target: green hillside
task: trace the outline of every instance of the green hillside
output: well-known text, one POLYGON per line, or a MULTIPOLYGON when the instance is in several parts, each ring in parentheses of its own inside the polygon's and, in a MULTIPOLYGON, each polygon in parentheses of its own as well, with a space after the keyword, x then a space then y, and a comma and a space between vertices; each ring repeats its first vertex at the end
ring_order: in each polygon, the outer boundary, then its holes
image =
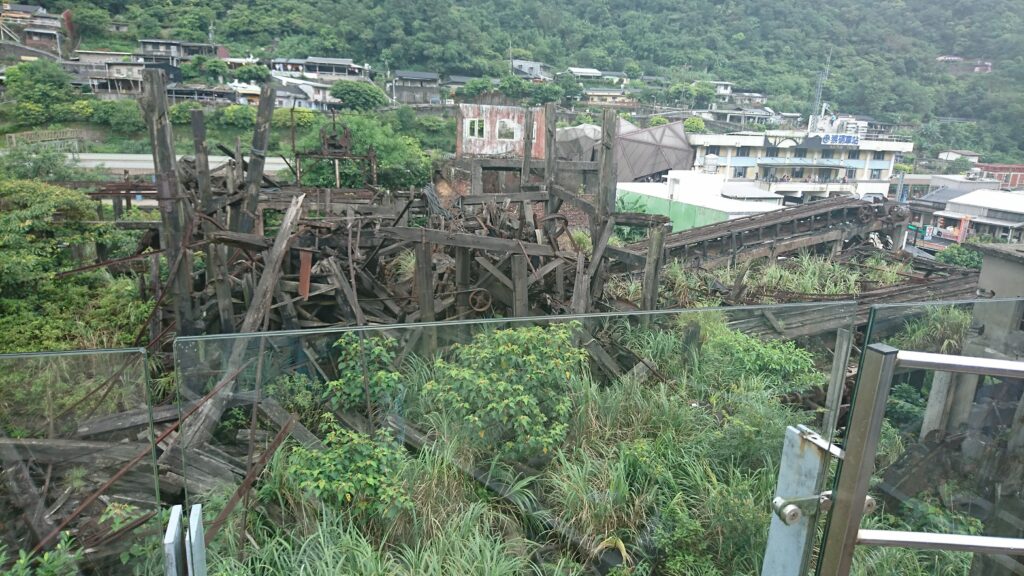
POLYGON ((99 8, 132 24, 133 34, 140 37, 166 36, 201 41, 212 31, 214 41, 229 45, 233 53, 263 56, 344 56, 373 64, 378 70, 413 67, 440 72, 498 76, 507 70, 508 54, 544 61, 556 66, 590 66, 606 70, 639 69, 680 82, 696 79, 728 79, 741 88, 769 93, 776 108, 809 113, 817 74, 831 53, 831 75, 823 95, 839 111, 870 115, 886 121, 925 123, 951 117, 979 120, 979 126, 936 124, 924 127, 924 145, 978 147, 997 159, 1024 158, 1019 135, 1024 127, 1024 0, 981 0, 974 2, 915 0, 866 0, 854 3, 831 0, 784 0, 779 2, 688 0, 313 0, 252 0, 242 3, 219 0, 132 4, 98 0, 99 8), (993 62, 991 74, 972 74, 935 60, 944 53, 993 62))

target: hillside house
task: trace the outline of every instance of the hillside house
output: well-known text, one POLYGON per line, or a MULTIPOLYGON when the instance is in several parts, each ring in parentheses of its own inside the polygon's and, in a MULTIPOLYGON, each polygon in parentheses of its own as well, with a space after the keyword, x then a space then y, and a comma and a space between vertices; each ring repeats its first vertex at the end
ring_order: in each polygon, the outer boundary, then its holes
POLYGON ((394 77, 387 87, 392 99, 398 102, 406 104, 441 104, 440 77, 437 73, 405 70, 395 71, 394 77))
POLYGON ((517 59, 511 61, 512 72, 519 77, 532 82, 545 82, 553 80, 553 74, 550 66, 542 62, 517 59))
POLYGON ((327 83, 331 83, 342 80, 357 80, 368 81, 370 76, 370 66, 366 64, 356 64, 351 58, 335 58, 310 56, 305 58, 278 58, 271 61, 270 69, 282 75, 298 77, 304 77, 327 83))
POLYGON ((981 157, 981 154, 967 150, 946 150, 938 154, 938 159, 951 162, 963 158, 975 164, 979 162, 981 157))
POLYGON ((603 74, 600 70, 593 68, 569 67, 568 72, 574 76, 577 80, 599 80, 603 78, 603 74))
POLYGON ((176 40, 152 39, 139 39, 140 50, 136 55, 137 59, 147 63, 163 63, 178 67, 183 63, 197 56, 205 56, 210 58, 227 57, 226 51, 219 45, 204 43, 188 42, 176 40))
POLYGON ((589 105, 600 106, 623 107, 635 107, 638 103, 635 97, 624 88, 620 87, 589 87, 584 90, 583 97, 583 102, 589 105))

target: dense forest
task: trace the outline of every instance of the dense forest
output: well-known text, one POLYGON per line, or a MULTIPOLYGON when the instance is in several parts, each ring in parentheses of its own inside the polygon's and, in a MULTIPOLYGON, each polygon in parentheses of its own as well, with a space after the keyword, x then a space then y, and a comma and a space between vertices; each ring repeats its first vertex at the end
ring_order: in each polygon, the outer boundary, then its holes
MULTIPOLYGON (((823 94, 836 111, 870 115, 884 121, 922 123, 920 138, 927 148, 948 145, 979 148, 994 160, 1024 158, 1018 134, 1024 129, 1024 3, 1020 0, 982 0, 970 3, 917 0, 868 0, 856 3, 802 0, 766 3, 749 0, 710 1, 534 0, 324 0, 176 1, 132 3, 121 0, 95 0, 95 4, 57 0, 48 2, 50 9, 73 8, 83 30, 101 30, 104 19, 112 17, 129 22, 133 37, 165 36, 198 41, 212 39, 229 47, 235 55, 298 57, 313 55, 348 57, 371 64, 379 71, 411 67, 447 73, 499 76, 507 70, 508 56, 541 60, 557 67, 590 66, 605 70, 639 69, 678 82, 700 79, 728 79, 739 87, 770 94, 772 107, 809 114, 818 73, 830 58, 831 72, 823 94), (935 60, 940 54, 993 62, 993 72, 979 75, 935 60), (976 125, 944 122, 950 118, 978 120, 976 125)), ((90 47, 102 43, 87 37, 90 47)))

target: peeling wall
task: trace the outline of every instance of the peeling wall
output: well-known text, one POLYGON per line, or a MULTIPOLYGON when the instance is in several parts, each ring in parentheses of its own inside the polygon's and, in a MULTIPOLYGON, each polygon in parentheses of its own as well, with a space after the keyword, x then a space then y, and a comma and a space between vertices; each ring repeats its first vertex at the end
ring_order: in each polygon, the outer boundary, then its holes
MULTIPOLYGON (((457 117, 456 156, 504 156, 523 157, 523 139, 526 108, 510 106, 479 104, 460 104, 457 117), (483 132, 482 138, 479 134, 481 123, 483 132)), ((544 128, 545 124, 544 108, 533 108, 534 130, 534 139, 531 158, 543 158, 545 154, 544 128)))

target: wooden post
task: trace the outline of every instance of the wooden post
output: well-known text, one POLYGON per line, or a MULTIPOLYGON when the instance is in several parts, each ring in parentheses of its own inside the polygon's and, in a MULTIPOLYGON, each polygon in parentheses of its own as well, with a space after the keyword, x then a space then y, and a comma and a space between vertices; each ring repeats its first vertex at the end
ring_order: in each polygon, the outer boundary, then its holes
POLYGON ((511 267, 513 287, 513 315, 516 317, 524 317, 529 316, 528 287, 528 283, 527 256, 522 254, 513 254, 511 258, 511 267))
POLYGON ((604 111, 602 126, 602 138, 598 152, 599 171, 598 176, 598 192, 596 200, 598 223, 590 225, 595 232, 604 226, 604 222, 608 215, 615 210, 617 178, 617 172, 615 160, 615 148, 619 118, 614 110, 609 109, 604 111))
POLYGON ((201 206, 204 210, 209 208, 212 198, 210 171, 204 119, 204 114, 202 110, 191 110, 191 125, 194 142, 194 149, 198 190, 201 206))
MULTIPOLYGON (((557 121, 556 110, 554 102, 548 102, 544 108, 545 130, 545 186, 549 193, 556 181, 557 162, 556 139, 557 121)), ((550 209, 551 205, 551 201, 549 199, 549 213, 555 211, 550 209)))
POLYGON ((529 183, 530 179, 531 171, 532 150, 534 141, 534 114, 532 108, 527 108, 525 112, 525 117, 523 131, 523 163, 520 176, 520 189, 529 183))
MULTIPOLYGON (((665 238, 671 227, 670 224, 656 226, 651 229, 647 254, 644 269, 642 302, 640 307, 644 310, 655 310, 657 306, 660 269, 662 264, 665 238)), ((645 315, 642 318, 644 326, 648 323, 649 317, 645 315)))
POLYGON ((246 190, 240 222, 241 226, 239 231, 248 233, 253 231, 255 215, 258 207, 259 195, 262 183, 267 148, 274 103, 273 87, 269 81, 263 85, 260 96, 259 104, 246 177, 246 190))
POLYGON ((472 260, 469 248, 461 247, 455 248, 456 288, 456 312, 460 319, 465 318, 469 311, 469 298, 471 263, 472 260))
POLYGON ((479 195, 483 193, 483 172, 482 165, 477 161, 473 161, 471 167, 471 195, 479 195))
POLYGON ((171 125, 169 118, 164 71, 156 69, 146 69, 144 73, 144 92, 140 102, 151 140, 156 177, 157 197, 162 220, 161 233, 161 245, 164 249, 173 279, 172 286, 177 335, 187 336, 195 333, 195 320, 191 300, 192 278, 192 257, 187 247, 191 239, 186 237, 192 228, 188 204, 178 178, 171 125))
MULTIPOLYGON (((423 241, 416 245, 416 282, 421 322, 431 322, 435 320, 434 296, 434 277, 432 255, 432 243, 423 241)), ((424 352, 428 355, 432 355, 437 349, 437 337, 436 330, 432 328, 426 328, 422 339, 425 348, 424 352)))

